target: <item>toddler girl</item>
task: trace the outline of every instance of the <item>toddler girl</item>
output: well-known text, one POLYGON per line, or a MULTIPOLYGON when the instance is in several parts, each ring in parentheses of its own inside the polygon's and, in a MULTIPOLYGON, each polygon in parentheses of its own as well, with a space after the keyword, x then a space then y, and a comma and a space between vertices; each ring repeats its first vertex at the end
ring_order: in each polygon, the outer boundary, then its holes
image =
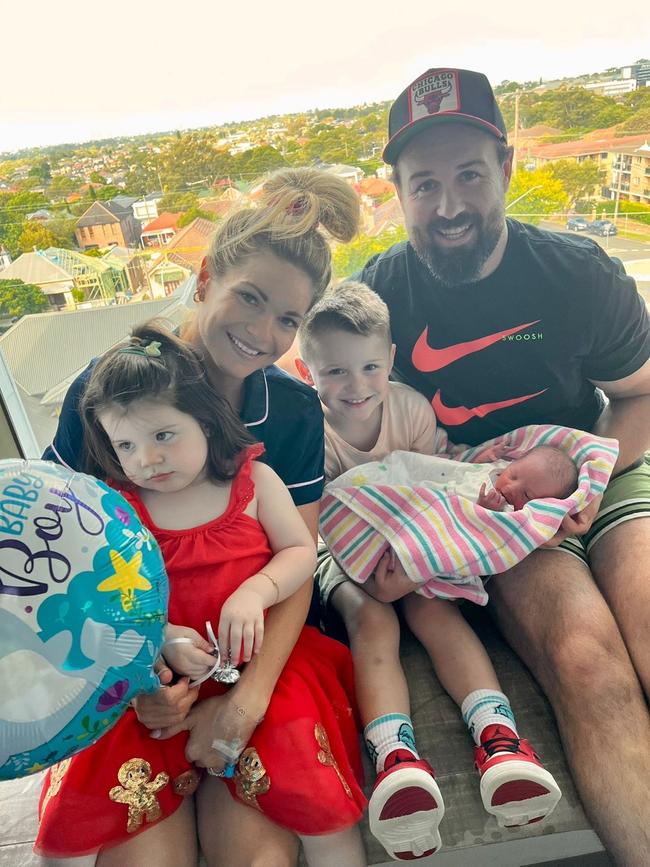
MULTIPOLYGON (((214 668, 213 646, 203 636, 217 630, 220 654, 234 665, 248 661, 263 643, 264 611, 296 591, 312 574, 316 556, 311 536, 278 475, 257 459, 264 447, 254 444, 228 404, 212 390, 197 352, 161 328, 151 324, 137 329, 129 344, 111 351, 95 365, 81 405, 89 456, 120 489, 160 544, 170 580, 169 620, 164 651, 168 664, 199 679, 214 668)), ((230 762, 223 779, 233 796, 301 837, 310 867, 334 864, 361 865, 365 863, 356 825, 366 802, 357 781, 361 774, 352 702, 352 673, 347 649, 306 626, 280 677, 266 713, 247 744, 224 741, 215 730, 212 748, 230 762)), ((41 800, 37 849, 52 858, 99 852, 99 865, 105 851, 171 815, 201 785, 202 771, 185 758, 186 732, 167 740, 156 740, 129 709, 114 728, 92 746, 55 767, 46 779, 41 800)), ((224 692, 228 686, 208 678, 200 686, 199 700, 224 692)))

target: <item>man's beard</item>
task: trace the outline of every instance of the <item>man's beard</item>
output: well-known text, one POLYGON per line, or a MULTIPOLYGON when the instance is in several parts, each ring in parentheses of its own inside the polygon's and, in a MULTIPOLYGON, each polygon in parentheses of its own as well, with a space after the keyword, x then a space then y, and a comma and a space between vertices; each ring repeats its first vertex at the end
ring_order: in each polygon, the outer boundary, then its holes
POLYGON ((416 226, 411 227, 410 241, 418 257, 434 277, 446 286, 451 286, 473 282, 478 279, 485 263, 493 252, 503 232, 505 214, 503 204, 499 203, 485 218, 479 214, 463 214, 451 220, 437 218, 431 221, 423 228, 416 226), (449 230, 469 224, 475 228, 475 237, 473 241, 456 248, 446 248, 436 242, 436 229, 449 230))

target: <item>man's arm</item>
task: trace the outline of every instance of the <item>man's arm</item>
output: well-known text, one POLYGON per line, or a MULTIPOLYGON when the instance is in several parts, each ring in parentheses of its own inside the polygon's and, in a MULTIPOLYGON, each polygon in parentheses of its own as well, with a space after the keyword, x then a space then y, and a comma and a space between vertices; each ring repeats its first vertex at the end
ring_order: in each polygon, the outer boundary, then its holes
POLYGON ((634 373, 620 380, 610 382, 604 381, 593 381, 596 386, 602 389, 609 399, 609 403, 602 413, 593 432, 600 436, 615 438, 619 441, 619 456, 614 469, 616 474, 632 464, 650 448, 650 359, 641 368, 634 373))
MULTIPOLYGON (((640 369, 626 377, 615 381, 590 380, 608 396, 609 402, 599 418, 593 431, 596 435, 617 439, 619 443, 619 456, 614 468, 614 473, 619 473, 632 464, 650 448, 650 359, 640 369)), ((588 531, 599 509, 602 497, 598 497, 578 515, 567 515, 563 521, 560 530, 544 547, 553 547, 559 544, 569 535, 581 535, 588 531)))

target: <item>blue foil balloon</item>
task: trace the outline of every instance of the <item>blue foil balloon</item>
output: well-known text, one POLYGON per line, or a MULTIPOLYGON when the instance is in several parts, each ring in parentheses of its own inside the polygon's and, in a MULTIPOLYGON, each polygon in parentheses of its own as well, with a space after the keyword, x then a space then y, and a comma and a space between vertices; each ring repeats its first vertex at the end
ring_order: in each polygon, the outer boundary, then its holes
POLYGON ((161 649, 167 610, 168 584, 162 557, 154 539, 122 496, 100 481, 44 461, 1 460, 0 465, 0 780, 24 776, 49 766, 95 742, 120 716, 133 696, 160 686, 152 667, 161 649))

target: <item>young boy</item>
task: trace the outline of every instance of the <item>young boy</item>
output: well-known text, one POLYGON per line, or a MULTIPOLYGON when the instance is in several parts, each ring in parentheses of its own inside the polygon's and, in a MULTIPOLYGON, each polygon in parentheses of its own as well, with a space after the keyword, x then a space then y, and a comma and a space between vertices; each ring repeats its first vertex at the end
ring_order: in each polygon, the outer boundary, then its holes
MULTIPOLYGON (((326 473, 328 481, 357 465, 377 460, 396 449, 432 454, 436 452, 436 419, 427 399, 406 386, 389 381, 394 354, 387 307, 379 296, 362 284, 349 282, 323 297, 303 319, 299 332, 301 359, 295 361, 302 378, 317 388, 325 415, 326 473)), ((325 549, 319 552, 318 574, 324 604, 331 603, 346 625, 355 664, 356 689, 367 747, 378 773, 369 804, 370 830, 394 859, 413 860, 432 854, 442 845, 438 829, 445 807, 430 764, 418 755, 411 719, 407 682, 399 660, 399 623, 393 607, 374 598, 372 580, 362 587, 349 580, 325 549)), ((514 717, 485 650, 453 602, 418 595, 408 580, 394 590, 409 627, 427 650, 440 682, 459 706, 476 745, 475 754, 484 806, 504 826, 517 826, 541 819, 551 812, 562 795, 552 776, 542 766, 529 743, 519 738, 514 717)), ((391 569, 391 556, 385 554, 374 576, 378 586, 391 569)))

